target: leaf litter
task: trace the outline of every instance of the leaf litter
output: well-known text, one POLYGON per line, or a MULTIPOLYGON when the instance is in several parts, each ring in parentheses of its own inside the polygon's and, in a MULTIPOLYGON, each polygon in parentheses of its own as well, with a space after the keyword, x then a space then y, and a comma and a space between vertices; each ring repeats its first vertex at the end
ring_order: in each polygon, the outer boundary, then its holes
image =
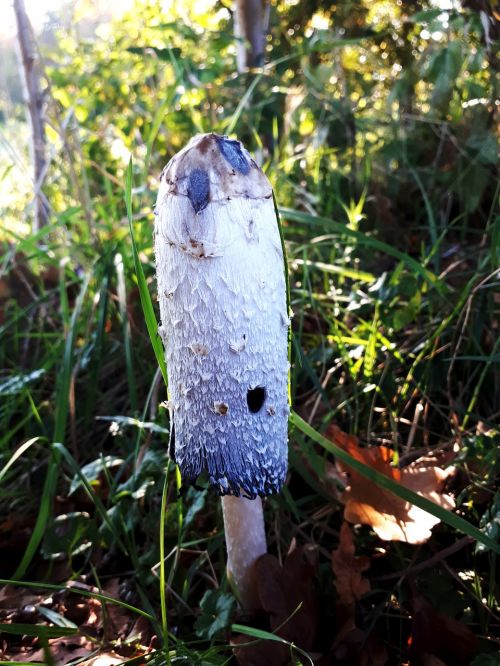
MULTIPOLYGON (((34 627, 30 635, 17 635, 4 630, 0 632, 0 661, 45 662, 46 655, 39 638, 49 628, 47 621, 63 630, 75 629, 75 635, 66 635, 48 639, 48 645, 54 666, 63 666, 75 660, 82 666, 110 666, 121 663, 133 657, 151 653, 152 630, 145 618, 135 618, 127 609, 112 603, 106 603, 104 611, 101 601, 60 590, 47 597, 40 594, 34 594, 33 589, 6 585, 0 588, 0 623, 5 625, 12 624, 15 631, 15 625, 29 624, 34 627)), ((112 576, 103 587, 102 593, 113 598, 120 599, 120 579, 112 576)))
MULTIPOLYGON (((246 635, 232 635, 231 642, 239 666, 286 666, 303 659, 294 646, 304 651, 316 666, 331 664, 384 666, 388 661, 388 652, 375 608, 374 594, 368 575, 373 558, 356 554, 355 535, 349 524, 367 524, 382 539, 418 544, 427 541, 437 521, 359 476, 347 466, 336 463, 335 478, 345 482, 345 490, 338 496, 344 503, 344 519, 339 532, 337 547, 332 551, 330 566, 335 578, 330 589, 322 589, 318 544, 299 545, 294 538, 282 565, 274 555, 265 555, 255 564, 261 610, 255 617, 246 618, 248 624, 273 633, 284 641, 252 640, 246 635)), ((117 664, 137 656, 150 654, 157 640, 147 619, 134 617, 122 607, 107 603, 104 613, 101 602, 65 592, 55 593, 49 598, 12 586, 0 587, 0 622, 14 623, 29 622, 47 627, 47 621, 74 623, 81 635, 53 637, 47 641, 56 666, 78 659, 83 666, 101 666, 117 664)), ((429 602, 415 591, 408 602, 399 607, 408 628, 403 633, 412 664, 463 664, 477 649, 477 641, 464 623, 433 608, 429 602), (446 661, 445 644, 454 643, 449 653, 455 661, 446 661)), ((330 426, 327 435, 356 458, 447 508, 454 508, 453 497, 444 491, 444 485, 453 472, 452 468, 441 468, 438 463, 449 459, 430 456, 419 459, 400 469, 394 466, 392 451, 386 447, 361 448, 356 437, 345 434, 335 426, 330 426)), ((233 596, 217 590, 212 597, 206 598, 195 630, 209 639, 222 638, 234 612, 233 596)), ((4 633, 0 639, 0 659, 30 662, 45 661, 44 651, 36 636, 15 636, 4 633)), ((124 595, 119 577, 108 578, 102 592, 118 599, 124 595)))
MULTIPOLYGON (((344 519, 353 524, 365 524, 371 527, 380 539, 387 541, 401 541, 412 544, 423 544, 430 538, 432 528, 440 522, 438 518, 396 496, 367 479, 344 463, 337 462, 337 468, 344 476, 346 483, 346 490, 339 496, 344 505, 344 519)), ((345 433, 335 425, 330 425, 326 435, 335 443, 358 460, 444 508, 451 510, 456 506, 452 496, 443 490, 446 482, 454 473, 454 467, 450 466, 443 470, 436 462, 427 457, 419 459, 400 469, 393 465, 393 451, 385 446, 361 448, 357 437, 345 433)))

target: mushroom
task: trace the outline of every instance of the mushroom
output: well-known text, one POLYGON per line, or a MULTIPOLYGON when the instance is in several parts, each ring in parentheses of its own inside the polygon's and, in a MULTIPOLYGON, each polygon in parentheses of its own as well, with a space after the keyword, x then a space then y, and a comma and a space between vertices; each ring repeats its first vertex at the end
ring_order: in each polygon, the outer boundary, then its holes
POLYGON ((259 606, 251 570, 256 559, 267 551, 261 497, 279 492, 286 477, 289 403, 288 398, 288 334, 289 322, 286 294, 286 267, 270 182, 239 141, 212 133, 195 136, 163 169, 155 213, 155 255, 161 319, 160 333, 164 344, 169 378, 169 404, 172 432, 170 454, 180 469, 183 485, 195 483, 201 473, 206 472, 210 484, 221 495, 228 557, 228 574, 243 608, 250 609, 259 606))

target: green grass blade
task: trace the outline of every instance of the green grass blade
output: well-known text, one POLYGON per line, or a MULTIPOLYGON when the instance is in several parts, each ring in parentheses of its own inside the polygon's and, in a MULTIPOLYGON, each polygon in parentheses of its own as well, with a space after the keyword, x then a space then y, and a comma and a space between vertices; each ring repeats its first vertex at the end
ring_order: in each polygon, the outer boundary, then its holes
POLYGON ((99 373, 102 366, 102 357, 104 348, 106 333, 106 324, 108 312, 109 300, 109 289, 110 273, 111 269, 109 255, 105 260, 104 270, 97 278, 100 284, 99 292, 99 303, 97 317, 96 316, 97 325, 95 330, 94 351, 89 372, 89 377, 83 410, 83 421, 86 426, 91 422, 92 413, 95 409, 95 402, 98 391, 99 373))
POLYGON ((140 259, 135 241, 132 223, 132 202, 131 198, 132 188, 132 159, 130 159, 127 169, 126 175, 125 192, 125 198, 134 263, 141 304, 144 315, 147 328, 151 343, 166 386, 168 386, 167 370, 164 355, 163 346, 158 334, 158 326, 149 291, 140 259))
MULTIPOLYGON (((34 251, 39 242, 48 235, 53 233, 59 227, 66 225, 70 222, 72 217, 79 213, 81 209, 77 207, 73 207, 68 209, 63 213, 59 215, 55 221, 51 221, 50 225, 44 226, 37 232, 28 236, 24 237, 15 231, 4 226, 1 232, 7 236, 11 236, 15 241, 15 253, 28 253, 34 251)), ((0 255, 0 262, 3 262, 12 251, 11 248, 0 255)))
POLYGON ((58 637, 74 635, 78 632, 78 628, 29 624, 12 624, 2 623, 0 626, 0 632, 9 633, 15 635, 24 635, 38 637, 56 638, 58 637))
POLYGON ((47 666, 46 662, 31 662, 33 661, 27 662, 12 661, 8 660, 10 661, 0 661, 0 666, 10 666, 14 664, 18 666, 47 666))
POLYGON ((163 102, 158 108, 155 114, 146 142, 146 156, 144 166, 144 176, 146 177, 149 168, 153 145, 159 132, 161 124, 166 114, 174 105, 176 100, 180 96, 177 90, 179 85, 184 80, 184 69, 182 63, 179 63, 171 47, 167 45, 166 47, 168 50, 171 63, 175 73, 175 79, 163 102))
POLYGON ((439 254, 436 254, 436 249, 438 245, 438 233, 436 220, 430 200, 423 183, 416 169, 410 167, 410 172, 414 178, 422 195, 423 198, 428 221, 429 233, 433 250, 433 254, 435 255, 435 262, 436 268, 438 268, 439 258, 439 254))
POLYGON ((24 452, 28 450, 32 445, 41 438, 37 436, 27 441, 18 448, 13 454, 9 460, 5 465, 0 471, 0 482, 17 459, 22 456, 24 452))
POLYGON ((351 229, 345 225, 328 218, 312 215, 306 213, 285 208, 279 208, 280 213, 284 219, 301 223, 312 224, 319 224, 332 230, 336 234, 351 237, 360 245, 364 245, 394 257, 402 261, 410 268, 420 275, 424 280, 439 291, 443 293, 447 291, 446 285, 433 273, 407 254, 390 245, 370 236, 358 231, 351 229))
POLYGON ((372 482, 408 502, 431 514, 451 527, 471 537, 496 553, 500 554, 500 545, 496 543, 477 528, 459 516, 410 490, 399 483, 354 458, 341 448, 322 435, 309 425, 296 413, 292 412, 290 416, 290 422, 307 436, 320 445, 344 463, 372 482))
POLYGON ((63 364, 57 391, 56 413, 53 439, 57 442, 63 442, 65 435, 69 404, 69 395, 72 371, 73 369, 73 350, 76 337, 76 329, 78 320, 80 316, 84 298, 90 281, 90 275, 87 275, 82 285, 75 303, 74 309, 70 319, 64 347, 63 364))
MULTIPOLYGON (((81 286, 69 324, 64 348, 63 365, 60 382, 58 386, 54 434, 54 440, 63 442, 65 433, 68 413, 70 384, 73 365, 73 349, 76 336, 76 328, 83 302, 90 280, 89 274, 81 286)), ((39 511, 35 525, 22 559, 14 574, 13 578, 21 578, 25 573, 32 560, 43 537, 46 525, 52 511, 52 501, 56 490, 60 458, 57 450, 53 447, 50 461, 42 492, 39 511)))
POLYGON ((59 461, 56 453, 52 451, 48 469, 44 484, 40 501, 40 508, 34 528, 27 546, 21 561, 13 575, 13 579, 22 578, 30 564, 44 535, 47 522, 51 514, 53 497, 55 493, 58 475, 59 461))
POLYGON ((304 259, 294 259, 293 263, 298 266, 305 265, 313 268, 323 273, 326 273, 338 275, 350 278, 359 282, 372 283, 376 281, 376 277, 372 274, 361 270, 351 269, 347 267, 330 264, 323 262, 304 259))
POLYGON ((311 658, 306 652, 287 640, 264 630, 259 629, 238 624, 231 625, 231 630, 260 640, 268 640, 287 645, 291 651, 295 651, 301 654, 308 662, 311 666, 315 666, 311 658))
POLYGON ((166 597, 165 557, 165 532, 166 510, 166 503, 168 487, 168 466, 167 466, 163 488, 161 504, 159 537, 160 541, 160 574, 159 578, 160 586, 161 618, 162 622, 163 646, 167 665, 170 666, 169 642, 166 597))
POLYGON ((133 413, 137 414, 137 390, 136 386, 130 331, 130 325, 128 313, 124 266, 123 259, 120 253, 115 254, 115 265, 117 280, 118 303, 123 332, 126 369, 129 391, 130 405, 133 413))
POLYGON ((230 119, 229 119, 225 129, 225 132, 229 135, 233 132, 245 107, 248 103, 252 95, 255 88, 263 76, 261 72, 255 76, 255 77, 244 94, 230 119))

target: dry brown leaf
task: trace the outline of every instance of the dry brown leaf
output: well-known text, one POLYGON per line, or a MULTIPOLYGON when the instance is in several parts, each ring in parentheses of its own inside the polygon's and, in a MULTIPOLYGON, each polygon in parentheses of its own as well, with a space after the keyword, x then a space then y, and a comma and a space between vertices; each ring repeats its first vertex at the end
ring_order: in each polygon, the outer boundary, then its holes
POLYGON ((426 666, 439 663, 437 659, 452 666, 468 666, 471 662, 478 649, 478 639, 465 624, 434 609, 432 605, 417 593, 413 591, 412 604, 412 623, 410 643, 411 666, 426 666))
MULTIPOLYGON (((385 666, 388 660, 388 654, 384 644, 376 630, 372 630, 368 633, 358 628, 355 623, 353 615, 347 610, 347 616, 344 616, 344 623, 341 622, 334 642, 331 649, 331 663, 341 666, 385 666)), ((342 610, 346 611, 345 607, 341 608, 337 607, 336 612, 337 616, 342 617, 342 610)))
POLYGON ((335 575, 334 583, 339 599, 335 607, 335 639, 331 647, 331 653, 332 663, 354 666, 384 666, 388 658, 387 651, 376 630, 372 627, 367 631, 360 629, 357 625, 355 619, 355 606, 357 601, 371 589, 370 582, 361 575, 370 567, 370 561, 367 556, 355 556, 355 547, 352 532, 348 523, 344 522, 341 527, 340 531, 338 548, 332 552, 332 569, 335 575))
MULTIPOLYGON (((62 637, 49 640, 49 646, 51 655, 54 662, 55 666, 66 666, 70 661, 86 657, 95 650, 95 645, 84 637, 76 636, 62 637)), ((14 660, 21 660, 27 662, 45 662, 45 655, 43 649, 36 649, 18 656, 14 660)))
MULTIPOLYGON (((345 464, 338 463, 339 469, 349 475, 348 486, 340 498, 345 504, 344 519, 352 523, 369 524, 381 539, 389 541, 402 541, 413 544, 425 543, 430 537, 432 528, 440 522, 438 518, 401 499, 379 487, 345 464)), ((357 437, 348 435, 334 425, 327 430, 327 436, 356 459, 398 482, 422 496, 447 509, 451 509, 455 507, 454 499, 449 495, 442 492, 444 481, 454 472, 453 467, 444 470, 426 461, 417 460, 400 470, 391 465, 392 451, 383 446, 360 449, 357 437)))
POLYGON ((1 587, 0 588, 0 618, 7 614, 10 611, 20 609, 26 606, 33 605, 39 602, 42 598, 42 596, 33 593, 32 589, 28 589, 11 585, 6 585, 1 587))
POLYGON ((360 574, 369 568, 370 564, 369 558, 365 556, 355 556, 355 548, 351 530, 347 522, 344 522, 341 527, 338 548, 332 552, 332 569, 335 576, 334 584, 341 602, 347 606, 351 606, 359 599, 371 589, 370 582, 360 574))
POLYGON ((124 663, 124 658, 120 656, 113 652, 106 652, 91 658, 80 663, 80 666, 115 666, 124 663))
POLYGON ((285 622, 280 631, 280 635, 287 640, 296 642, 307 650, 313 646, 318 616, 318 612, 313 580, 317 567, 317 554, 315 548, 297 547, 294 543, 285 560, 283 568, 279 565, 277 558, 268 554, 261 557, 256 563, 256 575, 258 582, 258 593, 264 610, 269 614, 272 632, 285 622), (301 603, 301 608, 287 621, 286 621, 301 603))
POLYGON ((152 627, 150 621, 141 616, 136 619, 129 632, 126 638, 127 642, 133 642, 137 645, 138 644, 142 647, 147 647, 151 640, 153 633, 152 627))
MULTIPOLYGON (((132 623, 132 618, 129 612, 123 607, 119 605, 111 603, 106 603, 106 612, 109 623, 105 626, 105 636, 110 639, 125 638, 129 630, 132 623)), ((118 599, 120 598, 120 582, 118 578, 111 578, 102 589, 107 596, 118 599)))
MULTIPOLYGON (((282 568, 274 555, 266 554, 259 558, 255 565, 255 578, 258 582, 258 593, 262 607, 269 619, 269 630, 290 642, 309 652, 313 649, 316 637, 319 615, 318 605, 313 582, 317 567, 317 552, 311 547, 298 547, 293 543, 282 568), (295 612, 301 603, 300 609, 295 612)), ((290 647, 267 640, 251 646, 235 648, 235 655, 240 666, 260 666, 265 663, 274 666, 284 666, 290 662, 290 647)), ((237 636, 231 641, 236 645, 250 641, 247 636, 237 636)))

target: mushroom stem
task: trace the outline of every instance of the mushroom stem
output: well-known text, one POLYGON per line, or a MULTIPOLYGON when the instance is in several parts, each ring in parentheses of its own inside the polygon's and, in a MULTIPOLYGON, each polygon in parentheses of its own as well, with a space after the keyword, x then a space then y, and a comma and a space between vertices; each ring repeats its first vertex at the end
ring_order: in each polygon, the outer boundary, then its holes
POLYGON ((246 610, 258 609, 261 605, 258 596, 256 582, 253 571, 253 566, 256 560, 267 551, 262 502, 260 496, 252 500, 243 497, 225 496, 222 499, 222 504, 227 551, 227 567, 228 577, 234 588, 241 605, 246 610))

